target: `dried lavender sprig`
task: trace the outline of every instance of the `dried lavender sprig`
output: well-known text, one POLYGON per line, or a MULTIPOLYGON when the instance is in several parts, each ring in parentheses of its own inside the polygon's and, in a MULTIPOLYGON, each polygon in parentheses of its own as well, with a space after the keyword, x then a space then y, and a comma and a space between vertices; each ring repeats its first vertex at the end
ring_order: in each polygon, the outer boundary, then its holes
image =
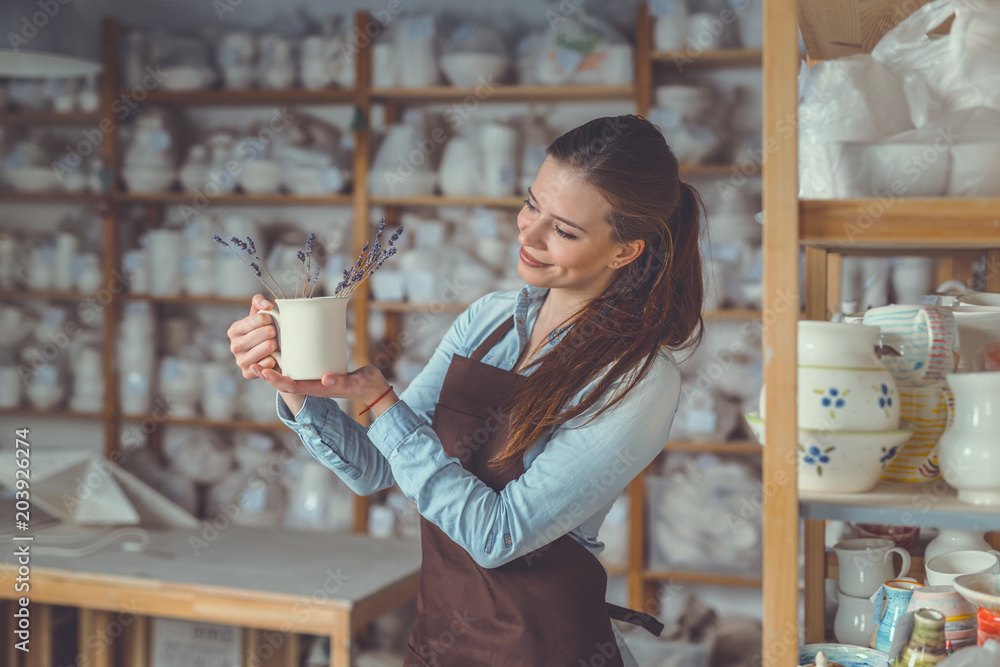
POLYGON ((317 284, 320 271, 320 267, 317 266, 313 275, 312 282, 312 286, 309 293, 309 298, 312 298, 317 284))
MULTIPOLYGON (((227 242, 217 235, 212 238, 220 244, 232 252, 245 264, 254 272, 254 267, 249 263, 227 242)), ((271 294, 273 298, 277 299, 278 297, 275 293, 260 276, 259 271, 255 271, 255 275, 257 275, 260 281, 271 294)))
POLYGON ((235 236, 231 236, 230 242, 243 250, 253 257, 267 276, 274 284, 282 298, 286 298, 277 280, 271 275, 262 259, 257 255, 255 245, 248 235, 246 243, 235 236))
MULTIPOLYGON (((306 257, 303 251, 298 250, 296 256, 300 264, 300 268, 304 274, 305 269, 305 265, 306 257)), ((297 298, 298 296, 298 289, 300 276, 296 274, 296 287, 295 292, 297 298)), ((303 284, 302 295, 304 299, 305 293, 305 283, 303 280, 303 284)))

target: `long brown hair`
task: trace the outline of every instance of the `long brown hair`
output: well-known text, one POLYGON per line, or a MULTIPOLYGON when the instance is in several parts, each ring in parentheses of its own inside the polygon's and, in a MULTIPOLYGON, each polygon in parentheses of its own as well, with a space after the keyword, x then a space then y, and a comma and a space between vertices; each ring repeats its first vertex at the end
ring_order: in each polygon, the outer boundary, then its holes
POLYGON ((646 375, 661 348, 680 349, 698 344, 702 335, 703 278, 699 241, 703 204, 696 190, 679 179, 678 162, 655 126, 641 116, 627 115, 593 120, 560 136, 547 149, 547 154, 561 166, 582 178, 605 198, 612 209, 606 220, 612 229, 611 241, 618 244, 643 239, 645 246, 640 256, 622 268, 606 290, 577 313, 568 323, 571 327, 554 348, 531 363, 534 371, 525 377, 504 408, 509 428, 508 446, 490 462, 497 467, 521 459, 527 450, 553 428, 589 411, 619 382, 614 394, 587 422, 618 404, 646 375), (572 407, 566 407, 573 398, 598 377, 597 385, 572 407))

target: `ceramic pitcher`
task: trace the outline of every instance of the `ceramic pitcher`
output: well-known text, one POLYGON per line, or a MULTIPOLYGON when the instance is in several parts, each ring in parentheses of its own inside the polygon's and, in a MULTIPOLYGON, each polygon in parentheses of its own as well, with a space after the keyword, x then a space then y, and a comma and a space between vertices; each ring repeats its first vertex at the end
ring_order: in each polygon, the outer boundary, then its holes
POLYGON ((874 353, 881 329, 871 326, 811 321, 801 321, 799 325, 798 350, 798 416, 800 429, 885 431, 899 428, 900 407, 894 378, 874 353))
POLYGON ((952 421, 941 437, 938 446, 938 455, 945 481, 958 490, 958 499, 966 503, 985 505, 1000 505, 1000 449, 997 435, 1000 431, 1000 372, 982 372, 947 375, 947 380, 955 399, 955 409, 952 421))
POLYGON ((881 606, 877 600, 875 604, 875 623, 878 627, 875 637, 873 648, 888 653, 891 647, 897 624, 901 616, 905 613, 914 591, 924 586, 918 583, 904 580, 889 580, 883 584, 882 589, 885 600, 885 608, 880 615, 881 606))
POLYGON ((906 551, 895 546, 891 540, 884 539, 857 538, 839 541, 833 548, 837 555, 839 574, 838 585, 840 591, 854 597, 869 597, 877 592, 884 581, 903 576, 910 569, 911 559, 906 551), (900 569, 894 572, 892 554, 899 554, 902 560, 900 569))

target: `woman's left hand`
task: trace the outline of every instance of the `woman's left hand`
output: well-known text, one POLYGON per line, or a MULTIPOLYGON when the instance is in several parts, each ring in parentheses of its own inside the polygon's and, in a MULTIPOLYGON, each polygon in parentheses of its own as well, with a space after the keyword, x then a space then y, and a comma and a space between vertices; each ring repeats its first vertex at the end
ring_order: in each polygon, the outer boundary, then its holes
POLYGON ((386 391, 390 386, 379 369, 373 366, 366 366, 355 370, 347 374, 326 374, 319 380, 293 380, 269 368, 264 368, 257 364, 252 364, 249 369, 283 394, 307 395, 316 397, 348 399, 370 404, 386 391))

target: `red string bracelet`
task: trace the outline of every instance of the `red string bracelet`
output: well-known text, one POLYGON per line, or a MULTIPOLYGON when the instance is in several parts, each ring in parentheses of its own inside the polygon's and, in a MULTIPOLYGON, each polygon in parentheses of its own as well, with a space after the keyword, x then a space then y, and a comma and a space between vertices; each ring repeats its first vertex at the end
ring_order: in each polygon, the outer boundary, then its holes
POLYGON ((366 409, 357 414, 360 416, 371 410, 380 400, 393 391, 393 387, 390 385, 387 390, 376 399, 370 404, 366 408, 366 409))

